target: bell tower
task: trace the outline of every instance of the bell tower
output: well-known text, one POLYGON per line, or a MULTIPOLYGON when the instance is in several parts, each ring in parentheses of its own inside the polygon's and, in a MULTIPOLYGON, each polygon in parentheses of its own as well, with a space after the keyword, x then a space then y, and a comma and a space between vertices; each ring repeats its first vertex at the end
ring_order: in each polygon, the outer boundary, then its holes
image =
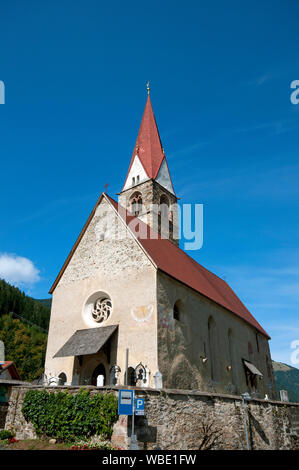
POLYGON ((139 131, 124 186, 119 196, 119 204, 146 223, 163 236, 178 245, 178 217, 177 198, 175 194, 171 179, 165 154, 162 145, 150 98, 149 82, 147 86, 148 95, 139 131))

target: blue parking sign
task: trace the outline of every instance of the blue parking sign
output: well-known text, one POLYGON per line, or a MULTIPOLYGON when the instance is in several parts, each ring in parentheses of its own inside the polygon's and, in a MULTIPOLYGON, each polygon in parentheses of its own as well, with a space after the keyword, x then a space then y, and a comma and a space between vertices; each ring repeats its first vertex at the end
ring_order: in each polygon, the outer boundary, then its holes
POLYGON ((134 394, 134 390, 119 390, 118 410, 118 414, 121 415, 133 415, 134 394))
POLYGON ((140 416, 145 415, 145 399, 143 398, 136 398, 135 401, 135 415, 140 416))

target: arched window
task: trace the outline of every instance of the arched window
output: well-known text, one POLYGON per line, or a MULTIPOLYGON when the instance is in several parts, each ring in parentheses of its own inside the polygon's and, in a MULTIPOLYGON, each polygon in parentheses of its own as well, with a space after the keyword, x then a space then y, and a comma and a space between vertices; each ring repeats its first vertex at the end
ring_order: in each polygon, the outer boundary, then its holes
POLYGON ((251 342, 248 342, 248 357, 249 361, 252 361, 253 357, 253 350, 251 342))
POLYGON ((217 343, 216 329, 216 325, 215 320, 211 316, 208 321, 208 333, 209 353, 211 365, 211 380, 214 381, 218 379, 217 355, 218 344, 217 343))
POLYGON ((162 217, 168 219, 169 217, 169 202, 168 197, 164 194, 162 194, 160 198, 160 206, 159 210, 162 217))
POLYGON ((272 379, 272 369, 270 361, 268 355, 266 355, 266 362, 267 374, 269 379, 272 379))
POLYGON ((180 320, 180 301, 176 301, 173 308, 173 318, 178 321, 180 320))
POLYGON ((256 334, 256 342, 257 350, 259 353, 259 337, 257 332, 256 334))
POLYGON ((235 387, 235 391, 237 394, 238 390, 238 374, 236 356, 235 343, 232 331, 230 328, 228 331, 229 357, 232 374, 231 373, 232 383, 235 387))
POLYGON ((142 196, 140 192, 136 192, 131 196, 130 201, 130 209, 132 213, 136 216, 138 216, 142 211, 142 206, 143 202, 142 200, 142 196))

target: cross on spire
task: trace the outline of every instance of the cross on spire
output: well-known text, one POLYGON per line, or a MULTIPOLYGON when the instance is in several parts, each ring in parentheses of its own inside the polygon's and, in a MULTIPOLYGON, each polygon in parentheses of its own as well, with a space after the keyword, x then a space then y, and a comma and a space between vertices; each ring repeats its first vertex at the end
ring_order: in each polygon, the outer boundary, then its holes
POLYGON ((107 189, 109 185, 108 184, 107 182, 104 187, 105 187, 105 194, 107 194, 107 189))

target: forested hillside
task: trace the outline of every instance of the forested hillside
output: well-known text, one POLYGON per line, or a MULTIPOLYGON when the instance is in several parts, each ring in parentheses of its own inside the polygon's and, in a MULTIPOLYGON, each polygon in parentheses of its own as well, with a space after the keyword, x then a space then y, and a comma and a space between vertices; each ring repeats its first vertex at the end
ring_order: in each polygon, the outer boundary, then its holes
POLYGON ((47 340, 47 334, 33 326, 27 324, 18 319, 14 319, 11 315, 2 315, 0 318, 0 339, 5 343, 5 359, 14 361, 22 380, 27 381, 31 381, 40 377, 43 372, 47 340))
POLYGON ((11 313, 21 316, 25 319, 47 331, 49 322, 50 312, 49 307, 34 299, 26 295, 17 288, 9 284, 3 280, 0 280, 0 316, 11 313))
POLYGON ((272 361, 277 391, 277 398, 280 399, 279 390, 288 390, 289 401, 298 402, 299 404, 299 369, 288 365, 283 363, 272 361))
POLYGON ((47 340, 47 332, 50 314, 50 308, 39 301, 27 296, 17 288, 10 285, 6 282, 0 279, 0 339, 5 343, 5 359, 14 361, 23 381, 31 381, 41 376, 43 372, 45 355, 47 340))
POLYGON ((47 299, 37 299, 41 304, 49 308, 51 308, 52 300, 53 299, 49 298, 47 299))

